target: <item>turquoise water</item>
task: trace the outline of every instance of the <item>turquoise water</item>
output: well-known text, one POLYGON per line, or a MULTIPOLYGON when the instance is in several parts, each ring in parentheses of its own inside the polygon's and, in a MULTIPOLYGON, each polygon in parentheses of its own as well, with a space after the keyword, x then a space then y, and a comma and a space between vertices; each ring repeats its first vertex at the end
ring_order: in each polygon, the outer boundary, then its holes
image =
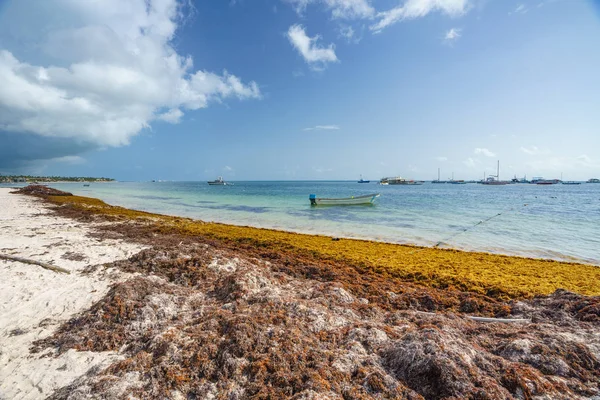
POLYGON ((81 195, 99 198, 109 203, 135 209, 166 214, 190 217, 202 220, 336 236, 432 246, 441 241, 442 247, 590 263, 600 265, 600 184, 564 185, 543 186, 523 184, 500 186, 433 184, 427 183, 421 186, 384 186, 351 182, 304 182, 296 181, 270 182, 237 182, 232 186, 210 186, 203 182, 134 182, 92 183, 88 188, 79 183, 52 184, 53 187, 81 195), (308 197, 311 192, 320 197, 343 197, 380 192, 382 194, 374 206, 310 207, 308 197))

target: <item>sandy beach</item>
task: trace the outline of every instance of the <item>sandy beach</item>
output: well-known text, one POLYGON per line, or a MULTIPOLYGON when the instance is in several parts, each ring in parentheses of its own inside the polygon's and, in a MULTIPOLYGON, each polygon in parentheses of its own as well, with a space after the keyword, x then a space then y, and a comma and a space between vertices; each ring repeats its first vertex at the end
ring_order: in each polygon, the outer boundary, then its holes
POLYGON ((31 399, 44 398, 90 369, 106 366, 118 358, 115 352, 77 352, 72 350, 56 358, 30 354, 29 349, 34 341, 52 334, 60 324, 89 307, 105 295, 111 283, 115 280, 124 279, 121 272, 106 271, 102 276, 93 274, 83 275, 79 273, 87 266, 110 262, 128 257, 141 250, 141 246, 117 240, 99 240, 88 236, 91 226, 53 215, 39 200, 30 197, 10 194, 13 189, 0 188, 0 254, 17 256, 49 263, 71 270, 71 274, 56 273, 37 266, 0 259, 0 399, 31 399))
POLYGON ((417 399, 474 398, 497 399, 597 399, 600 394, 600 292, 596 284, 600 272, 597 267, 549 261, 330 238, 218 224, 157 215, 111 206, 95 199, 67 195, 32 197, 0 190, 0 253, 44 261, 71 270, 71 275, 61 274, 32 265, 0 261, 1 330, 0 398, 105 399, 136 398, 148 399, 221 398, 244 399, 417 399))

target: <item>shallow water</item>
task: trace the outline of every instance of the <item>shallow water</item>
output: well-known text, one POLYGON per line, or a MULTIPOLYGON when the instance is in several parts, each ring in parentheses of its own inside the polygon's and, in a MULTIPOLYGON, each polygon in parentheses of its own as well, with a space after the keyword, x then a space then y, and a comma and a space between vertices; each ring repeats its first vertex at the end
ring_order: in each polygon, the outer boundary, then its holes
POLYGON ((433 184, 427 183, 420 186, 384 186, 343 181, 290 181, 237 182, 232 186, 210 186, 203 182, 132 182, 92 183, 88 188, 79 183, 63 183, 50 185, 80 195, 99 198, 111 204, 147 211, 195 218, 201 220, 337 236, 433 246, 442 241, 440 246, 488 252, 600 264, 600 184, 564 185, 543 186, 523 184, 500 186, 433 184), (378 192, 382 194, 374 206, 311 207, 308 198, 309 193, 314 193, 319 197, 344 197, 378 192))

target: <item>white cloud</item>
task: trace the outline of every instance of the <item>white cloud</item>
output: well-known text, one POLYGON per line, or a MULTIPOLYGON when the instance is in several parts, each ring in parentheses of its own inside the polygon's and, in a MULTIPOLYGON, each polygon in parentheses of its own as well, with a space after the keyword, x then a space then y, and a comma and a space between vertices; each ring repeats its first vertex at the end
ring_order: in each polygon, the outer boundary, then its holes
POLYGON ((378 21, 369 28, 376 33, 381 32, 383 29, 400 21, 410 19, 414 19, 425 16, 431 12, 440 12, 452 16, 459 16, 464 14, 468 9, 470 2, 469 0, 407 0, 401 5, 387 11, 377 13, 375 17, 378 21))
POLYGON ((304 131, 319 130, 338 130, 341 128, 337 125, 318 125, 314 127, 305 128, 303 129, 304 131))
POLYGON ((342 25, 339 29, 339 36, 345 39, 349 42, 353 41, 354 33, 354 29, 350 26, 346 25, 342 25))
MULTIPOLYGON (((64 138, 97 146, 122 146, 156 119, 177 123, 185 110, 194 110, 206 107, 212 102, 221 102, 227 98, 256 99, 262 97, 256 82, 244 83, 236 76, 225 71, 221 74, 193 69, 192 57, 179 55, 171 43, 179 26, 185 18, 183 4, 177 0, 109 0, 103 1, 49 0, 42 3, 44 16, 39 24, 28 26, 36 43, 35 62, 18 59, 14 53, 5 48, 0 48, 0 130, 33 134, 53 138, 64 138)), ((5 11, 3 17, 16 20, 28 18, 26 7, 15 1, 13 17, 5 11)), ((33 54, 25 49, 19 47, 19 54, 33 54)))
POLYGON ((458 40, 462 35, 461 33, 462 29, 457 28, 453 28, 446 32, 445 37, 444 39, 446 43, 452 43, 458 40))
POLYGON ((530 155, 534 155, 539 154, 540 150, 537 146, 533 146, 529 148, 524 147, 520 147, 520 151, 530 155))
POLYGON ((320 47, 317 43, 320 37, 319 35, 312 37, 312 38, 307 35, 303 26, 298 24, 290 26, 287 35, 290 42, 302 56, 313 70, 323 70, 327 65, 329 63, 338 61, 334 49, 335 45, 331 44, 327 48, 320 47))
POLYGON ((463 164, 470 168, 474 168, 476 165, 476 161, 472 158, 469 157, 469 158, 464 161, 463 160, 463 164))
POLYGON ((524 4, 518 4, 514 11, 512 12, 519 14, 525 14, 528 10, 527 6, 524 4))
POLYGON ((303 13, 309 4, 315 3, 319 3, 325 6, 330 11, 333 19, 360 19, 371 18, 375 13, 375 11, 368 0, 284 0, 284 1, 293 5, 298 13, 303 13))
POLYGON ((486 148, 477 148, 474 150, 474 154, 479 154, 483 155, 487 157, 496 157, 496 154, 492 152, 486 148))
POLYGON ((64 157, 59 157, 51 159, 51 161, 53 161, 70 164, 81 164, 85 163, 86 160, 82 157, 78 156, 62 156, 64 157))
POLYGON ((519 149, 520 151, 526 154, 533 155, 548 155, 552 153, 549 149, 541 149, 536 146, 526 147, 520 147, 519 149))
POLYGON ((448 158, 444 156, 439 156, 441 157, 436 157, 436 159, 437 161, 444 162, 448 160, 448 158))
POLYGON ((233 168, 229 166, 226 165, 223 169, 225 171, 229 172, 233 171, 233 168))
POLYGON ((157 119, 158 119, 171 123, 175 124, 179 123, 181 118, 184 114, 179 108, 174 108, 164 113, 157 115, 157 119))

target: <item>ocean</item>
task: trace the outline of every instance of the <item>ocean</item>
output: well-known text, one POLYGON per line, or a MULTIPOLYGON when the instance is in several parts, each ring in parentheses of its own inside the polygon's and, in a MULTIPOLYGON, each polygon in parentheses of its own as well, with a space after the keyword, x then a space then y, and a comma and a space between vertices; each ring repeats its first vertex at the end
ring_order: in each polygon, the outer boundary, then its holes
POLYGON ((51 186, 80 195, 99 198, 111 204, 139 210, 217 222, 333 236, 440 247, 579 262, 600 265, 600 184, 558 185, 541 186, 528 184, 517 184, 502 186, 435 184, 428 183, 418 186, 382 186, 375 183, 363 184, 351 181, 242 181, 230 186, 210 186, 205 182, 127 182, 91 183, 88 188, 79 183, 58 183, 51 186), (308 198, 312 192, 319 197, 344 197, 373 193, 382 193, 373 206, 311 207, 308 198))

